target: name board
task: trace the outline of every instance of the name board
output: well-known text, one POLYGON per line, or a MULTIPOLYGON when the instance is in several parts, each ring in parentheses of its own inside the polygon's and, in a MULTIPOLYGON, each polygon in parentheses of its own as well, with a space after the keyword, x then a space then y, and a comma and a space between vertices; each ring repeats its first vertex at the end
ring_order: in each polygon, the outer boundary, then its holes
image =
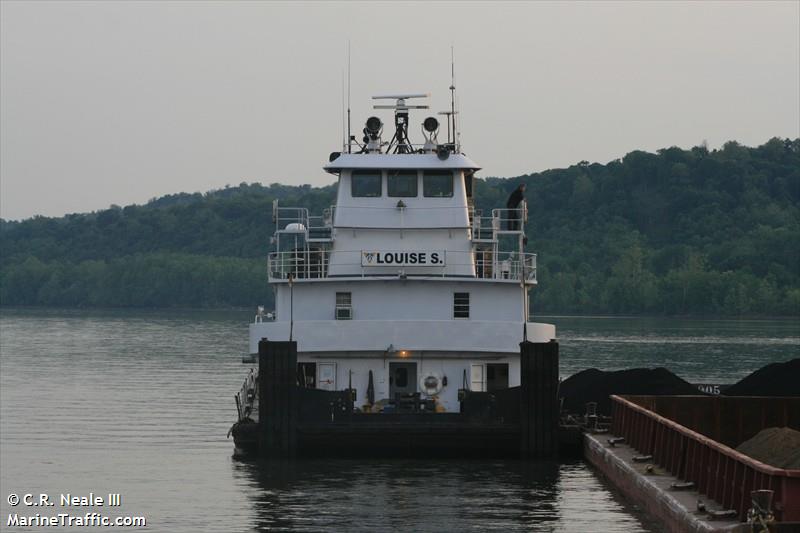
POLYGON ((408 267, 412 266, 435 267, 445 267, 445 251, 441 250, 429 251, 408 250, 406 251, 362 251, 361 256, 361 261, 362 267, 408 267))

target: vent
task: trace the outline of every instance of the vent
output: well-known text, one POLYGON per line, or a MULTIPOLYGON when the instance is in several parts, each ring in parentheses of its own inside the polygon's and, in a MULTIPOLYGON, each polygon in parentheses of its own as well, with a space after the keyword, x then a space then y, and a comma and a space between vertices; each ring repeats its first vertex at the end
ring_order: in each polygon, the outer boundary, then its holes
POLYGON ((352 320, 353 310, 351 306, 337 306, 335 312, 335 316, 336 320, 352 320))

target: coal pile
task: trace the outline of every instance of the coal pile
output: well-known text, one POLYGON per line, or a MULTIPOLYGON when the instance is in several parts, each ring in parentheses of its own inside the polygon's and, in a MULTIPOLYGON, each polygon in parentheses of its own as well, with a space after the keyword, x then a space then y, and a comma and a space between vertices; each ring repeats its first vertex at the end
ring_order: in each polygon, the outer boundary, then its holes
POLYGON ((749 375, 723 392, 727 396, 800 396, 800 357, 783 363, 775 363, 767 365, 749 375))
POLYGON ((566 412, 577 414, 585 414, 585 404, 589 402, 597 402, 598 415, 611 415, 611 401, 608 397, 613 394, 646 395, 702 395, 698 388, 664 368, 648 369, 640 368, 635 369, 608 372, 595 369, 584 370, 564 380, 560 386, 559 397, 563 398, 563 407, 566 412))
POLYGON ((780 428, 775 427, 762 430, 752 438, 739 445, 736 450, 763 463, 782 469, 800 469, 800 432, 787 427, 780 428))

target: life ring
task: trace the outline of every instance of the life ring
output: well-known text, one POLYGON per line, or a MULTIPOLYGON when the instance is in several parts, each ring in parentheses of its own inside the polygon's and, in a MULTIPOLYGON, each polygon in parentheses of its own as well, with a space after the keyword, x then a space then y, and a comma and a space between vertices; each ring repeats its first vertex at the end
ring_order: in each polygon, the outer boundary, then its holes
POLYGON ((428 396, 432 396, 439 393, 443 387, 442 379, 439 373, 430 371, 432 372, 424 372, 419 381, 420 392, 428 396))

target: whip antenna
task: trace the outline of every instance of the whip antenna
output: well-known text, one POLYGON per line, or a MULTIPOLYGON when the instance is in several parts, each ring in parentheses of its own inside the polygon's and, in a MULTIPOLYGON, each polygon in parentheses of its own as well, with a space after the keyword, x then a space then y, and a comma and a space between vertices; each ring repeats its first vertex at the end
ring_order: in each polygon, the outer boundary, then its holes
POLYGON ((347 152, 351 154, 351 142, 352 144, 351 126, 350 89, 351 81, 351 60, 350 41, 348 40, 347 52, 348 56, 347 67, 347 152))
POLYGON ((447 116, 447 149, 453 153, 460 152, 460 148, 459 137, 457 131, 456 115, 458 114, 456 107, 454 63, 454 48, 451 44, 451 85, 449 86, 451 101, 450 109, 446 111, 441 111, 438 114, 447 116))

